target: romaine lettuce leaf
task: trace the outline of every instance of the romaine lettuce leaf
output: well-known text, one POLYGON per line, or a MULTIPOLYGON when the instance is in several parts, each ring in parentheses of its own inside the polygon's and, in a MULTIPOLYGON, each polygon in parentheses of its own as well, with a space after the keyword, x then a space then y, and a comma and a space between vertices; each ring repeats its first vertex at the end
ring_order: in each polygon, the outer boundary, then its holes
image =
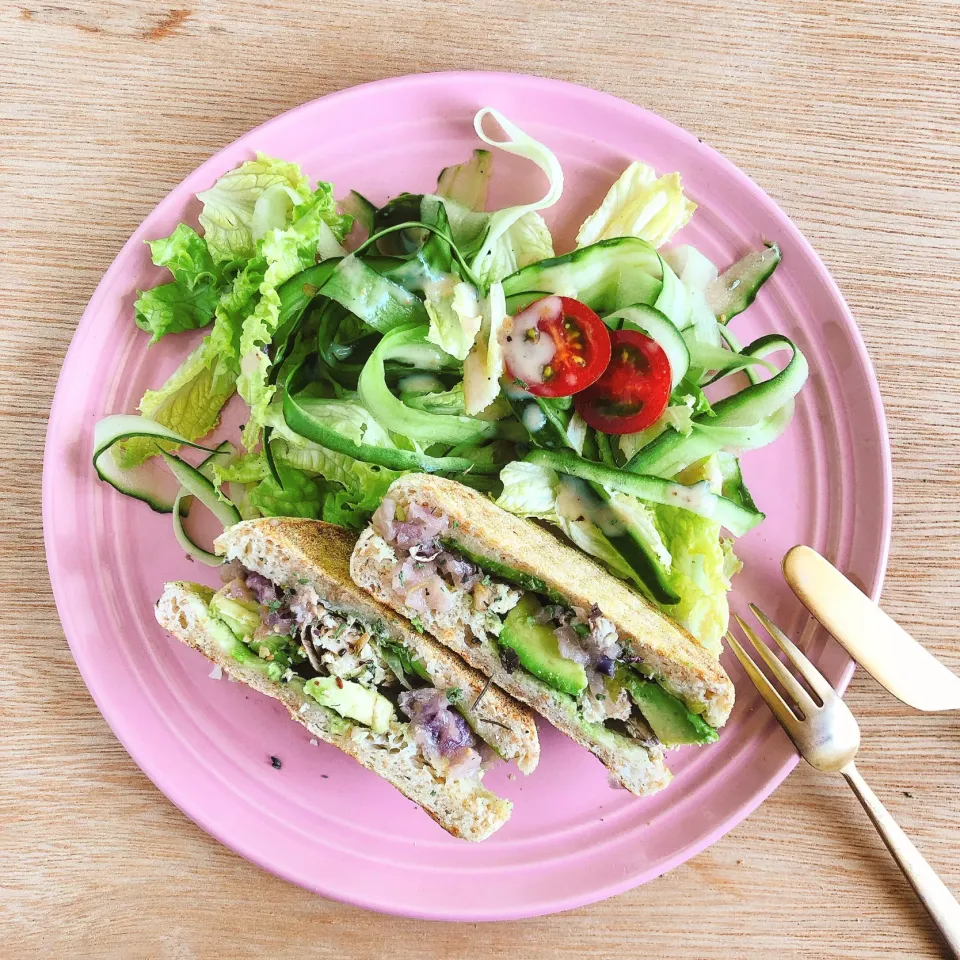
MULTIPOLYGON (((197 440, 213 430, 218 424, 221 409, 235 390, 236 372, 229 360, 212 347, 213 337, 211 332, 158 390, 146 390, 138 408, 144 416, 168 427, 190 440, 197 440)), ((134 438, 117 444, 117 459, 120 466, 126 468, 137 466, 157 454, 157 444, 149 438, 134 438)), ((172 444, 162 444, 168 451, 177 448, 172 444)))
MULTIPOLYGON (((731 577, 739 568, 739 562, 733 553, 731 541, 721 539, 720 524, 677 507, 657 505, 653 507, 665 544, 673 559, 670 571, 670 585, 681 598, 679 603, 665 609, 714 655, 720 656, 729 618, 727 594, 731 587, 731 577)), ((715 491, 719 491, 722 480, 715 454, 693 465, 676 477, 679 482, 690 484, 706 479, 715 491)))
POLYGON ((466 415, 475 416, 488 408, 497 398, 500 392, 500 379, 504 372, 504 361, 499 337, 502 324, 507 317, 505 296, 500 281, 492 283, 482 308, 482 325, 478 337, 464 363, 464 401, 466 415))
POLYGON ((524 267, 555 255, 552 238, 546 223, 538 213, 531 211, 522 216, 503 233, 492 247, 488 256, 480 266, 479 278, 485 285, 501 280, 524 267))
POLYGON ((451 275, 444 281, 428 285, 425 291, 426 296, 424 305, 429 319, 429 328, 427 339, 455 358, 462 361, 466 358, 476 338, 482 323, 481 309, 477 289, 466 281, 457 282, 455 277, 451 275))
POLYGON ((602 240, 630 236, 642 238, 655 247, 663 245, 690 219, 697 206, 684 196, 679 173, 671 173, 658 178, 655 170, 644 162, 633 162, 612 186, 598 209, 584 221, 577 235, 577 247, 587 246, 602 240))
POLYGON ((298 166, 258 153, 255 160, 248 161, 224 175, 208 190, 196 195, 204 205, 199 220, 204 229, 207 246, 216 262, 248 260, 256 255, 256 243, 253 232, 254 213, 258 200, 272 187, 279 185, 289 188, 301 202, 310 195, 309 183, 298 166))

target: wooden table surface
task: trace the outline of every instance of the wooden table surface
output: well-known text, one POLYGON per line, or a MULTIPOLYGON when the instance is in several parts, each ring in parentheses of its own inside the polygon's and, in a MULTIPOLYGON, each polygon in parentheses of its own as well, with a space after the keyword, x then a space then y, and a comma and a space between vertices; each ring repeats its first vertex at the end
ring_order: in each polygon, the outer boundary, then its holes
MULTIPOLYGON (((943 947, 846 786, 801 766, 757 812, 715 846, 667 876, 615 899, 555 917, 493 925, 432 924, 378 916, 312 896, 259 870, 215 842, 173 807, 135 766, 99 715, 72 661, 50 595, 41 536, 40 475, 46 417, 64 351, 99 278, 135 226, 179 180, 212 153, 266 118, 330 91, 393 74, 465 68, 515 70, 577 81, 649 107, 714 145, 774 196, 817 248, 853 308, 875 363, 894 445, 895 519, 884 606, 950 666, 959 671, 960 405, 960 7, 954 2, 687 0, 672 3, 476 0, 457 9, 441 0, 345 0, 330 6, 301 0, 120 2, 8 0, 0 8, 0 412, 7 454, 0 462, 0 634, 5 665, 0 682, 0 958, 272 958, 659 957, 937 957, 943 947)), ((847 695, 864 728, 860 769, 947 883, 960 891, 960 718, 914 715, 859 674, 847 695)))

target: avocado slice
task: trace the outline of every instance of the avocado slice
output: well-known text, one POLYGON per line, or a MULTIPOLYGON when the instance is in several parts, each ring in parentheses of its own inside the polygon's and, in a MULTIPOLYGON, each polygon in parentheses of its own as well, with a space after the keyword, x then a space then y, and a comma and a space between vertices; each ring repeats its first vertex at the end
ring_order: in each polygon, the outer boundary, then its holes
POLYGON ((211 615, 223 621, 241 639, 251 637, 259 626, 261 622, 258 605, 252 601, 243 601, 226 597, 222 592, 218 592, 212 598, 210 604, 210 611, 211 615))
POLYGON ((332 676, 310 678, 304 685, 304 691, 321 705, 326 707, 347 718, 352 719, 380 733, 385 732, 395 717, 393 705, 382 695, 353 681, 339 679, 332 676))
POLYGON ((719 739, 717 731, 689 709, 680 699, 671 694, 654 681, 642 678, 631 670, 620 669, 615 679, 626 687, 632 699, 656 736, 667 747, 695 744, 701 745, 715 742, 719 739))
POLYGON ((561 656, 555 630, 548 625, 536 623, 534 618, 541 606, 534 596, 528 594, 523 596, 517 605, 507 614, 498 641, 502 645, 515 651, 522 666, 532 674, 559 691, 576 696, 587 688, 587 678, 583 665, 561 656))
POLYGON ((546 596, 551 602, 568 606, 568 601, 559 594, 547 587, 544 581, 536 576, 524 573, 498 561, 475 554, 466 549, 463 545, 454 539, 446 538, 441 541, 446 548, 457 553, 490 575, 528 591, 546 596))

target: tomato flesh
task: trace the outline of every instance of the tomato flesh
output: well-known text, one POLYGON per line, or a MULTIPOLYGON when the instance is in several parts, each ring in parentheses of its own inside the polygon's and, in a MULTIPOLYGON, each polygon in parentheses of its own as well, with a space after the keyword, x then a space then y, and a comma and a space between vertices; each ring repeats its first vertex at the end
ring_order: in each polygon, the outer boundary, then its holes
POLYGON ((609 364, 611 355, 610 334, 605 324, 588 306, 572 298, 557 296, 549 296, 530 305, 505 324, 501 340, 507 373, 516 382, 533 395, 544 397, 563 397, 578 393, 597 381, 609 364))
POLYGON ((585 391, 578 393, 574 401, 576 410, 588 425, 606 434, 624 434, 637 432, 650 426, 662 415, 668 404, 671 390, 671 372, 668 358, 662 348, 651 338, 636 330, 625 329, 611 332, 612 355, 610 363, 600 378, 585 391))

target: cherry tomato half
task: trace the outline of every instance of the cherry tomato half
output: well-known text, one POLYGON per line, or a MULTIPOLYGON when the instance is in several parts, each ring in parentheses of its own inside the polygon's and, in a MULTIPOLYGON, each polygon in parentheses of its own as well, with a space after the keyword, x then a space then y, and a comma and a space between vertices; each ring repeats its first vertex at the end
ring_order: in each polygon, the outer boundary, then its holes
POLYGON ((610 334, 605 324, 588 306, 574 299, 560 296, 549 296, 534 303, 504 323, 501 339, 506 369, 509 376, 534 395, 544 397, 558 397, 569 396, 585 389, 598 379, 609 364, 611 355, 610 334))
POLYGON ((588 425, 606 434, 623 434, 637 432, 653 424, 663 413, 667 406, 671 390, 671 372, 668 359, 662 348, 651 338, 636 330, 625 329, 611 332, 612 357, 609 365, 600 378, 588 389, 578 394, 574 401, 576 410, 588 425))

